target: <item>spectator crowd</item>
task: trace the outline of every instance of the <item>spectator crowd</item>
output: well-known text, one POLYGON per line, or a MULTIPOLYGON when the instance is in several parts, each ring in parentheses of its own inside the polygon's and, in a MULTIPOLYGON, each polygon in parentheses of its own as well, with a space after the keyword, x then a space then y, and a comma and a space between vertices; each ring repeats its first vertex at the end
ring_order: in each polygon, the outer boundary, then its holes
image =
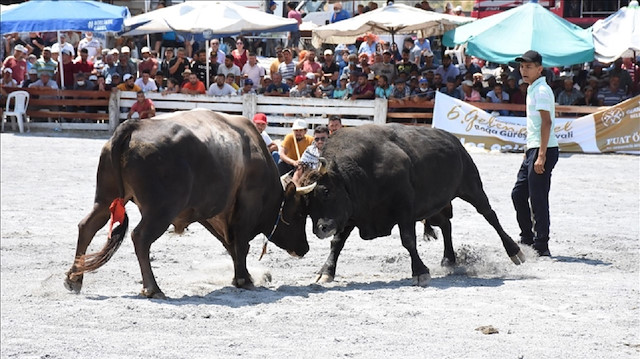
MULTIPOLYGON (((112 48, 105 48, 105 42, 90 32, 82 33, 69 31, 58 38, 55 33, 9 34, 1 38, 2 87, 43 87, 101 91, 120 90, 143 92, 178 93, 217 96, 232 96, 254 93, 270 96, 306 97, 334 99, 373 99, 377 97, 399 102, 433 102, 437 91, 464 101, 524 104, 527 86, 522 80, 518 68, 505 64, 497 66, 467 55, 460 63, 449 55, 433 56, 443 50, 431 46, 434 38, 405 37, 400 48, 375 36, 368 33, 353 44, 327 45, 317 49, 302 46, 299 40, 289 38, 287 46, 277 45, 273 47, 275 58, 269 65, 259 64, 254 42, 240 36, 235 39, 235 46, 228 46, 219 39, 210 40, 210 52, 206 53, 204 43, 186 41, 174 33, 160 34, 153 49, 144 45, 138 50, 141 39, 120 38, 112 48)), ((596 62, 569 67, 545 69, 545 75, 556 96, 556 102, 561 105, 611 106, 640 93, 640 72, 636 58, 628 55, 608 65, 596 62)), ((332 22, 343 20, 353 16, 338 2, 333 4, 332 22)), ((462 14, 460 9, 451 7, 449 2, 444 10, 453 14, 462 14)), ((433 10, 425 0, 415 6, 433 10)), ((288 16, 297 19, 295 8, 290 6, 288 16)), ((353 17, 368 10, 363 5, 353 17)))

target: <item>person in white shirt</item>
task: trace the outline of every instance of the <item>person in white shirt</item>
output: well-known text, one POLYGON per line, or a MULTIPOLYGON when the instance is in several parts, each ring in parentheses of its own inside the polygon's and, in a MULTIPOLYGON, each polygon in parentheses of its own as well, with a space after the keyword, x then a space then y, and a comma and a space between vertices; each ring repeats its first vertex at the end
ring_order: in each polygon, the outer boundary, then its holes
POLYGON ((242 75, 244 79, 251 79, 253 84, 253 88, 256 89, 262 86, 262 81, 266 73, 265 69, 260 66, 257 62, 256 54, 253 52, 249 52, 248 57, 247 63, 243 66, 242 71, 242 75))
POLYGON ((212 39, 210 42, 210 54, 211 54, 215 53, 217 62, 221 65, 224 64, 225 58, 225 53, 221 50, 219 48, 220 43, 219 39, 212 39))
POLYGON ((74 48, 72 44, 66 41, 67 39, 66 37, 67 35, 61 32, 60 37, 60 42, 58 42, 54 43, 51 47, 51 53, 59 54, 63 50, 69 50, 73 59, 75 56, 75 52, 74 48))
POLYGON ((88 51, 88 61, 95 62, 97 55, 101 53, 102 48, 102 44, 98 39, 94 38, 92 32, 85 32, 85 38, 79 41, 78 46, 78 51, 86 47, 88 51))
POLYGON ((158 91, 157 85, 154 80, 151 80, 150 75, 150 70, 146 69, 142 72, 140 79, 139 77, 134 83, 135 85, 139 86, 142 91, 146 93, 151 91, 154 92, 158 91))
POLYGON ((215 83, 210 86, 207 92, 208 96, 236 96, 237 94, 233 87, 225 82, 226 78, 224 74, 217 74, 215 83))

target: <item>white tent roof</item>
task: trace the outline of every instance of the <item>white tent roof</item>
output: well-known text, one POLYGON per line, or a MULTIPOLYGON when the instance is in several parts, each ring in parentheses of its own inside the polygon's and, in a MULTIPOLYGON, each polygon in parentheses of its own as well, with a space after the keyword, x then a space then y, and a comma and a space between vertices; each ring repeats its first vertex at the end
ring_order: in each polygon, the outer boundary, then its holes
POLYGON ((615 13, 603 20, 597 21, 592 27, 593 38, 595 51, 595 59, 604 63, 609 63, 614 61, 624 53, 629 50, 640 51, 640 8, 636 0, 630 2, 628 7, 623 7, 615 13))

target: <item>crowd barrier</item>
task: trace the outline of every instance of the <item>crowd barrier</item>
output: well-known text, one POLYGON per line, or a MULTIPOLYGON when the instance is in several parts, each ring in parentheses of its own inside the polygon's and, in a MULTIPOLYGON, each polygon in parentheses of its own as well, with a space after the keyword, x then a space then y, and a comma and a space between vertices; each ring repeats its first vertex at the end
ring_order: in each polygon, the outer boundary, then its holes
MULTIPOLYGON (((398 122, 417 125, 430 125, 433 117, 433 102, 425 102, 417 103, 409 100, 400 102, 383 99, 367 100, 348 100, 278 97, 250 94, 239 96, 214 97, 205 95, 198 95, 147 93, 147 97, 153 100, 158 114, 197 108, 204 108, 234 114, 241 114, 251 119, 258 112, 267 114, 269 122, 267 132, 271 135, 281 136, 290 132, 289 126, 297 119, 303 119, 313 127, 321 124, 326 125, 330 116, 339 114, 345 126, 357 126, 369 123, 382 124, 388 122, 398 122)), ((126 119, 128 109, 136 100, 136 92, 83 91, 40 89, 25 89, 31 96, 27 113, 31 118, 30 128, 108 131, 112 133, 120 122, 126 119), (86 112, 89 107, 92 111, 86 112)), ((556 106, 557 113, 566 117, 573 115, 578 116, 597 112, 603 108, 582 106, 556 106)), ((489 112, 496 110, 506 110, 525 113, 525 105, 474 102, 473 105, 489 112)), ((22 88, 4 88, 3 98, 0 103, 5 104, 6 94, 22 88)))

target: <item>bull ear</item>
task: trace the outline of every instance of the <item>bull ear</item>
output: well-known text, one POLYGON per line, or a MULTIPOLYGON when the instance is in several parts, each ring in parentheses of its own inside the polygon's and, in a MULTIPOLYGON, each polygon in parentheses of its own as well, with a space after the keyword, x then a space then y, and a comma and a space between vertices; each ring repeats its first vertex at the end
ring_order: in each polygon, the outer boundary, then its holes
POLYGON ((301 187, 297 188, 296 193, 296 194, 301 195, 305 195, 311 192, 316 187, 317 183, 318 182, 315 182, 310 185, 303 187, 301 187))
POLYGON ((284 185, 285 187, 285 198, 292 198, 296 193, 296 186, 291 180, 288 184, 284 185))
POLYGON ((328 162, 324 157, 320 157, 319 159, 320 165, 318 169, 318 172, 322 175, 326 173, 327 172, 328 162))

